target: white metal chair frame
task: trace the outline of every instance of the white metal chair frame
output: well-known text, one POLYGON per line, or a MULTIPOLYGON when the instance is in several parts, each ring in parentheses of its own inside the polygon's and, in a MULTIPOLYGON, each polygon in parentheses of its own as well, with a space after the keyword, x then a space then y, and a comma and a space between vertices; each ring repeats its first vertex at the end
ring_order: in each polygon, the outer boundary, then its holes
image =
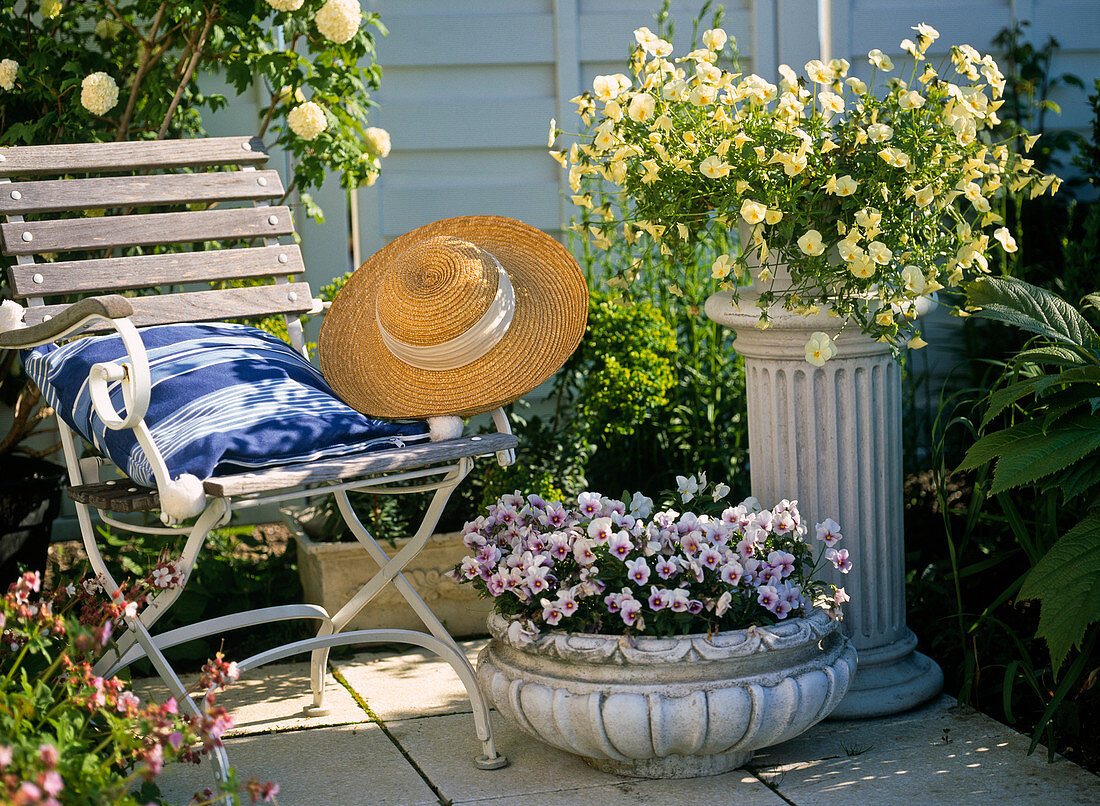
MULTIPOLYGON (((187 535, 177 566, 185 582, 155 595, 135 618, 126 619, 126 630, 95 666, 95 673, 109 677, 142 657, 148 658, 171 692, 184 707, 199 716, 201 709, 163 654, 166 649, 191 640, 249 626, 295 619, 309 619, 321 622, 315 637, 273 648, 238 662, 240 671, 310 652, 312 704, 306 711, 310 716, 328 713, 324 701, 326 664, 331 647, 380 643, 413 645, 429 650, 447 661, 460 679, 470 699, 476 735, 482 746, 475 763, 480 769, 497 769, 509 763, 494 747, 487 702, 477 686, 474 670, 464 653, 401 571, 426 545, 452 492, 472 470, 476 455, 494 454, 502 466, 513 463, 515 440, 502 409, 492 412, 498 433, 467 437, 447 456, 446 442, 438 443, 440 459, 425 455, 430 466, 407 466, 366 478, 309 480, 307 473, 290 486, 232 495, 213 493, 208 482, 206 507, 189 527, 162 515, 163 527, 135 524, 112 516, 108 511, 76 500, 76 512, 88 560, 110 596, 121 588, 108 569, 97 544, 93 517, 114 528, 145 534, 187 535), (317 605, 301 604, 261 608, 205 621, 154 635, 151 629, 179 597, 210 531, 228 522, 234 511, 321 494, 333 494, 349 530, 381 569, 334 615, 317 605), (348 491, 369 491, 380 494, 434 493, 417 530, 403 548, 390 556, 355 515, 348 498, 348 491), (424 623, 427 633, 401 629, 341 630, 388 585, 393 585, 424 623)), ((165 490, 170 474, 144 420, 152 393, 148 359, 127 298, 110 295, 81 300, 59 314, 40 316, 25 329, 0 334, 0 348, 21 349, 68 339, 91 327, 115 329, 128 352, 124 360, 94 365, 89 380, 93 407, 109 429, 131 429, 151 463, 159 490, 165 490), (117 412, 108 395, 108 385, 121 384, 125 411, 117 412)), ((82 442, 59 418, 58 425, 72 488, 101 484, 100 469, 111 463, 101 458, 81 458, 82 442)), ((301 324, 287 314, 292 345, 306 356, 301 324)), ((216 775, 224 781, 230 767, 224 746, 215 748, 216 775)), ((44 299, 26 295, 32 312, 44 299)), ((0 174, 0 189, 18 186, 0 174)), ((19 254, 16 265, 23 266, 34 259, 19 254)), ((399 449, 362 455, 383 458, 399 449)), ((310 312, 320 312, 320 300, 312 300, 310 312)), ((22 215, 8 215, 8 222, 23 222, 22 215)), ((0 161, 7 154, 17 149, 0 149, 0 161)))

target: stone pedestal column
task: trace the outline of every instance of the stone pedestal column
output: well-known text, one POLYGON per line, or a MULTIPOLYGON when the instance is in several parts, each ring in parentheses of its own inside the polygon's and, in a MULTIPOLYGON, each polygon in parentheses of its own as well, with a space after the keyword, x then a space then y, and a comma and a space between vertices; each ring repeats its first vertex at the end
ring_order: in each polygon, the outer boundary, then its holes
POLYGON ((824 314, 805 318, 774 307, 770 313, 773 325, 764 330, 756 328, 759 312, 745 293, 738 308, 727 291, 715 294, 705 304, 708 317, 737 331, 736 350, 745 358, 752 494, 770 508, 783 497, 796 499, 811 536, 814 524, 830 516, 839 523, 855 568, 846 576, 829 570, 829 579, 849 592, 844 627, 858 651, 857 672, 846 697, 830 718, 837 719, 883 716, 909 709, 935 696, 942 689, 943 673, 932 660, 915 651, 916 637, 906 626, 903 525, 902 430, 899 368, 888 348, 849 326, 835 342, 839 353, 820 368, 806 362, 804 345, 814 330, 836 335, 841 322, 824 314))

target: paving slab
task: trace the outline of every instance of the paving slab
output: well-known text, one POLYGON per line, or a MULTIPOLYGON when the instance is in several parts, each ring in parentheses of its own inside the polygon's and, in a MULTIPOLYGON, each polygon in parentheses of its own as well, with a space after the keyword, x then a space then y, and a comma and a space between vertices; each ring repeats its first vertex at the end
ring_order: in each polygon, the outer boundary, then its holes
MULTIPOLYGON (((367 722, 369 717, 331 673, 326 675, 326 703, 331 712, 325 716, 307 717, 303 710, 313 702, 309 686, 309 665, 305 662, 286 664, 273 664, 246 672, 240 679, 218 694, 217 702, 232 712, 234 727, 226 734, 231 736, 367 722)), ((162 702, 168 697, 168 690, 158 678, 143 678, 134 681, 133 688, 141 699, 162 702)))
MULTIPOLYGON (((322 729, 292 731, 271 735, 236 737, 225 742, 230 762, 242 782, 253 776, 262 781, 272 781, 280 785, 277 799, 280 806, 316 806, 323 804, 346 806, 438 806, 439 800, 378 726, 371 722, 365 725, 335 726, 322 729)), ((159 782, 168 803, 186 803, 194 793, 211 786, 213 773, 208 761, 198 766, 178 764, 168 767, 159 782)))
POLYGON ((946 697, 915 711, 883 719, 820 723, 802 736, 781 745, 758 752, 752 763, 753 769, 797 806, 825 803, 922 806, 944 804, 1085 804, 1100 804, 1100 778, 1061 758, 1048 764, 1043 748, 1028 757, 1029 739, 973 709, 957 706, 946 697))
MULTIPOLYGON (((385 721, 446 714, 469 713, 471 709, 465 689, 450 665, 431 652, 417 649, 398 653, 362 652, 346 660, 339 660, 332 663, 356 693, 362 697, 377 716, 385 721)), ((458 643, 472 663, 476 665, 476 657, 488 639, 477 639, 458 643)))
POLYGON ((474 734, 472 718, 467 715, 451 715, 387 722, 388 730, 438 790, 455 804, 485 802, 495 806, 595 804, 678 803, 708 804, 735 803, 747 806, 780 806, 784 802, 753 776, 742 771, 706 778, 674 780, 648 780, 608 774, 593 769, 577 756, 546 746, 515 727, 493 712, 491 716, 497 748, 511 760, 511 766, 495 771, 480 771, 471 763, 481 750, 474 734))

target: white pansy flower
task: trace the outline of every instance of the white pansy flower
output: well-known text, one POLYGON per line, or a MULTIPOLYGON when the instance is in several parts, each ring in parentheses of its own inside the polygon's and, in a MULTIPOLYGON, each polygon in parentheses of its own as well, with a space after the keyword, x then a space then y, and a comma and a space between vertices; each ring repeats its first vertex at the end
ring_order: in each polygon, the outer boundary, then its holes
POLYGON ((936 29, 924 23, 920 24, 911 28, 911 29, 917 32, 921 38, 926 38, 930 41, 936 40, 940 35, 936 29))
POLYGON ((831 338, 825 332, 817 331, 812 334, 805 346, 805 356, 807 361, 815 366, 822 366, 830 359, 835 356, 837 349, 831 338))
POLYGON ((364 133, 364 145, 368 153, 379 158, 384 158, 389 155, 391 148, 391 141, 389 133, 384 129, 377 127, 368 127, 364 133))
POLYGON ((837 246, 840 257, 845 261, 849 262, 864 254, 863 249, 853 240, 846 238, 838 242, 837 246))
POLYGON ((354 37, 359 28, 362 17, 362 10, 358 0, 328 0, 315 15, 315 21, 318 31, 327 39, 337 44, 344 44, 354 37))
POLYGON ((656 101, 650 94, 642 93, 634 96, 628 105, 627 114, 630 119, 636 122, 643 122, 647 120, 654 114, 656 101))
POLYGON ((703 175, 713 179, 722 178, 726 177, 730 171, 730 166, 722 161, 719 157, 712 155, 703 160, 700 164, 699 170, 703 175))
POLYGON ((850 77, 845 80, 845 83, 852 88, 854 92, 861 95, 867 93, 867 86, 865 82, 855 77, 850 77))
POLYGON ((797 240, 797 244, 803 253, 810 256, 817 256, 822 254, 825 249, 824 243, 820 232, 815 229, 810 229, 797 240))
POLYGON ((286 12, 298 10, 303 4, 304 0, 265 0, 270 7, 278 11, 286 12))
POLYGON ((894 129, 890 126, 883 123, 875 123, 868 126, 866 130, 868 139, 873 143, 879 143, 888 141, 894 136, 894 129))
POLYGON ((874 262, 880 265, 885 265, 889 263, 893 256, 892 252, 884 243, 877 241, 873 241, 867 246, 868 254, 874 262))
POLYGON ((822 105, 822 109, 835 113, 841 113, 845 110, 845 105, 841 96, 829 91, 824 91, 818 94, 818 99, 822 105))
POLYGON ((11 59, 4 59, 0 61, 0 89, 8 91, 13 89, 19 66, 17 62, 11 59))
POLYGON ((717 279, 723 279, 728 276, 735 265, 734 259, 729 254, 723 254, 718 257, 712 265, 712 278, 717 279))
POLYGON ((875 48, 868 52, 868 60, 871 65, 886 72, 892 70, 894 66, 892 60, 879 49, 875 48))
POLYGON ((724 47, 728 40, 728 35, 723 29, 718 28, 714 29, 705 30, 702 36, 702 41, 705 47, 713 51, 720 51, 724 47))
POLYGON ((745 199, 742 204, 739 212, 742 218, 751 225, 756 225, 765 219, 767 209, 765 205, 750 199, 745 199))
POLYGON ((876 272, 875 263, 869 255, 860 253, 855 255, 850 260, 848 266, 849 271, 856 277, 861 279, 865 279, 873 276, 876 272))
POLYGON ((932 201, 934 196, 933 189, 929 184, 915 192, 915 201, 918 207, 921 208, 927 207, 932 201))
POLYGON ((926 279, 920 269, 914 265, 906 265, 901 272, 901 278, 905 289, 912 294, 918 295, 924 292, 926 285, 926 279))
POLYGON ((906 110, 913 109, 918 109, 924 106, 926 99, 918 92, 914 90, 910 90, 899 95, 899 107, 906 110))
POLYGON ((103 116, 117 104, 119 90, 115 80, 105 72, 95 72, 85 77, 81 84, 81 92, 80 101, 83 107, 93 114, 103 116))
POLYGON ((324 112, 320 106, 314 102, 309 101, 293 108, 287 115, 287 123, 291 130, 298 136, 304 140, 312 140, 327 128, 328 122, 324 112))
POLYGON ((905 38, 899 45, 900 49, 917 59, 923 59, 923 56, 918 51, 916 44, 911 39, 905 38))
POLYGON ((1002 246, 1005 252, 1013 253, 1017 251, 1017 245, 1013 237, 1007 228, 1001 227, 996 230, 993 236, 1002 246))
POLYGON ((852 195, 858 187, 858 183, 849 175, 846 175, 837 179, 835 193, 839 197, 846 197, 852 195))
POLYGON ((808 76, 816 83, 827 85, 831 83, 834 78, 833 71, 827 67, 819 60, 815 59, 810 61, 805 64, 804 68, 808 76))

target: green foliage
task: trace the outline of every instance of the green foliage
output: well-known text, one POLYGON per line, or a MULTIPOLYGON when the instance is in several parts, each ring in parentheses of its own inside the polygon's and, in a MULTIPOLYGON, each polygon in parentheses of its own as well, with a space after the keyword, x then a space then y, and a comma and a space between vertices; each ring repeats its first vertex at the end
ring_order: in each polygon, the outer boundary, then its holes
MULTIPOLYGON (((204 717, 181 713, 174 703, 141 702, 121 679, 96 676, 92 667, 130 603, 140 607, 154 589, 148 578, 120 592, 118 599, 87 591, 81 579, 67 592, 65 587, 39 594, 40 578, 31 572, 18 580, 0 600, 0 623, 4 623, 4 640, 0 648, 0 749, 4 756, 0 781, 0 801, 7 804, 63 804, 67 806, 136 806, 153 802, 164 804, 155 782, 165 764, 180 761, 197 762, 213 748, 228 725, 225 710, 211 698, 203 701, 204 717)), ((227 803, 241 805, 240 791, 248 791, 252 802, 272 791, 272 785, 239 781, 232 771, 228 779, 215 784, 227 803)), ((204 667, 199 684, 201 690, 235 679, 233 668, 219 655, 204 667)))
POLYGON ((1100 406, 1100 337, 1084 317, 1070 305, 1044 289, 1011 279, 985 278, 968 286, 968 303, 981 309, 974 314, 1012 324, 1038 336, 1036 348, 1018 355, 1006 365, 1000 384, 989 396, 982 428, 988 428, 1002 412, 1010 412, 1010 424, 985 432, 969 450, 959 469, 973 469, 997 459, 989 492, 994 495, 1031 483, 1046 493, 1061 496, 1062 504, 1081 519, 1046 552, 1023 581, 1019 599, 1038 599, 1042 604, 1038 635, 1047 642, 1056 675, 1072 646, 1079 649, 1087 631, 1100 617, 1100 563, 1096 563, 1097 509, 1100 505, 1094 489, 1100 482, 1100 420, 1095 415, 1100 406), (1059 584, 1050 583, 1054 573, 1062 578, 1059 584))
MULTIPOLYGON (((202 133, 202 113, 226 106, 225 96, 201 93, 197 77, 202 71, 221 71, 238 94, 248 92, 260 81, 271 100, 262 119, 246 123, 244 127, 293 154, 296 166, 292 185, 302 190, 319 187, 327 172, 339 173, 350 188, 378 174, 380 158, 365 135, 370 91, 378 86, 381 70, 373 64, 374 44, 372 29, 385 33, 376 14, 369 13, 349 41, 337 44, 320 33, 315 17, 324 0, 308 0, 296 11, 279 12, 261 0, 189 0, 173 3, 139 0, 117 3, 101 1, 57 3, 58 11, 47 18, 35 2, 16 2, 0 19, 0 53, 18 64, 12 88, 0 90, 0 145, 194 137, 202 133), (287 114, 307 100, 321 107, 327 127, 308 140, 285 124, 287 114), (104 73, 117 89, 116 102, 82 103, 83 83, 94 73, 104 73)), ((311 216, 321 214, 305 193, 301 198, 311 216)))
POLYGON ((580 418, 579 428, 601 441, 632 435, 643 422, 664 410, 669 402, 668 393, 675 383, 676 335, 668 321, 652 302, 644 300, 634 304, 626 304, 595 291, 591 296, 586 333, 578 350, 570 360, 564 372, 575 374, 567 381, 573 387, 574 415, 580 418))
MULTIPOLYGON (((1100 620, 1100 512, 1093 511, 1057 541, 1027 576, 1019 593, 1020 599, 1037 599, 1043 602, 1038 630, 1047 642, 1057 670, 1073 648, 1081 649, 1088 626, 1100 620)), ((1093 468, 1093 482, 1100 482, 1100 472, 1093 468)))

